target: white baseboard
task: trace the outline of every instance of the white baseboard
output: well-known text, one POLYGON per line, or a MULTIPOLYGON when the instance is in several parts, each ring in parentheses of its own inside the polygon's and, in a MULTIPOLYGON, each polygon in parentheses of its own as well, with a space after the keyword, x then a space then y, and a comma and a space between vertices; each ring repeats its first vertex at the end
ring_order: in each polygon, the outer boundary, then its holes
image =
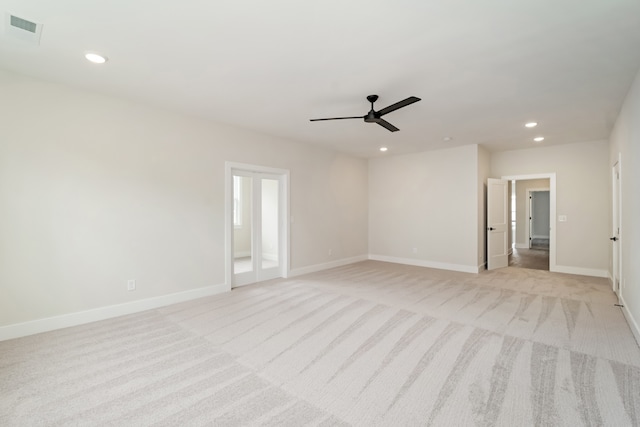
POLYGON ((144 311, 221 293, 230 290, 228 285, 220 284, 182 292, 113 305, 72 313, 15 324, 0 327, 0 341, 21 337, 79 325, 144 311))
POLYGON ((533 239, 537 239, 535 238, 544 239, 548 239, 550 238, 549 235, 534 235, 530 237, 533 239))
POLYGON ((406 258, 393 257, 380 255, 369 255, 369 259, 379 261, 389 262, 394 263, 439 269, 471 273, 480 273, 480 266, 478 266, 443 263, 439 262, 406 258))
POLYGON ((359 256, 332 261, 325 263, 302 267, 290 270, 288 278, 302 275, 324 270, 334 268, 367 260, 370 258, 366 255, 361 255, 359 256))
POLYGON ((635 338, 638 345, 640 346, 640 324, 636 320, 628 309, 623 297, 619 295, 620 304, 623 305, 622 310, 624 315, 635 338))
POLYGON ((515 243, 515 248, 518 249, 529 249, 529 245, 526 243, 515 243))
POLYGON ((597 277, 608 278, 609 274, 607 270, 596 269, 592 269, 576 267, 556 265, 552 272, 556 272, 570 274, 597 277))

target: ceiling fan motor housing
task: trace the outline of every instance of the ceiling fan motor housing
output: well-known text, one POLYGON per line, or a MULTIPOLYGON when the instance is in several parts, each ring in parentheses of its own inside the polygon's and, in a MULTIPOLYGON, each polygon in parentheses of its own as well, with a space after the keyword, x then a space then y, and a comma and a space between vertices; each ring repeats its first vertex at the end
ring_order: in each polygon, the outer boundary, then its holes
POLYGON ((364 115, 364 121, 369 123, 374 122, 376 122, 379 118, 380 120, 380 114, 376 112, 372 109, 365 117, 364 115))

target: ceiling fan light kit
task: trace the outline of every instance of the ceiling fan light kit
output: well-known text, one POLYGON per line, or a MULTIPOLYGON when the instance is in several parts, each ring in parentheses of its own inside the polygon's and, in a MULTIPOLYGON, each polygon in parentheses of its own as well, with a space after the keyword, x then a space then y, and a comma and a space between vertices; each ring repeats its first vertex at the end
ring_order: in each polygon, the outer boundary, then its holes
POLYGON ((366 115, 362 116, 339 117, 333 118, 310 119, 310 121, 323 121, 332 120, 355 119, 364 119, 364 122, 369 123, 376 123, 392 132, 398 131, 400 129, 380 117, 384 115, 419 101, 422 99, 412 96, 403 100, 377 111, 374 108, 374 104, 378 99, 378 95, 370 95, 366 98, 371 104, 371 109, 366 115))

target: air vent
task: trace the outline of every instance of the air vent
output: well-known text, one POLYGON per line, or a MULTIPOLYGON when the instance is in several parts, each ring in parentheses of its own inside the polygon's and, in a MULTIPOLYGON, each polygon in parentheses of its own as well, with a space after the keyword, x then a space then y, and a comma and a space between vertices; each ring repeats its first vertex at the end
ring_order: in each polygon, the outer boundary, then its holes
POLYGON ((37 24, 33 22, 24 19, 11 15, 10 16, 10 24, 14 27, 22 29, 30 32, 34 34, 36 33, 37 24))
POLYGON ((39 45, 42 28, 42 24, 37 23, 11 14, 7 14, 6 17, 5 33, 9 36, 39 45))

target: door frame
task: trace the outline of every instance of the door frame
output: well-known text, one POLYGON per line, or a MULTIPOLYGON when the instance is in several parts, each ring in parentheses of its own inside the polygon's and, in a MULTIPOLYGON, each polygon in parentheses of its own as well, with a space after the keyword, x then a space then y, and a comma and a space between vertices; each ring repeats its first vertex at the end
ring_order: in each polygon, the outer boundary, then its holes
MULTIPOLYGON (((526 198, 528 202, 526 205, 526 217, 530 219, 528 219, 525 224, 525 233, 528 237, 528 246, 531 250, 531 242, 532 238, 531 233, 531 229, 532 217, 533 217, 531 209, 532 207, 532 197, 531 193, 536 192, 540 192, 545 191, 550 193, 550 188, 533 188, 531 189, 527 189, 526 194, 526 198)), ((549 223, 551 226, 551 221, 552 217, 549 212, 549 223)), ((548 195, 551 197, 551 194, 548 195)))
POLYGON ((225 164, 225 213, 224 217, 225 239, 225 286, 229 291, 233 286, 234 246, 233 236, 234 232, 233 215, 233 176, 234 172, 244 172, 276 175, 282 178, 282 185, 279 203, 279 208, 281 213, 280 220, 279 240, 281 245, 279 249, 281 254, 280 273, 282 278, 287 278, 290 273, 290 246, 289 242, 290 230, 289 212, 290 208, 289 190, 290 186, 290 174, 289 170, 250 164, 226 161, 225 164))
POLYGON ((556 203, 556 173, 542 173, 540 174, 516 175, 501 176, 501 179, 509 180, 512 181, 540 179, 549 179, 550 205, 550 231, 549 254, 549 271, 553 272, 557 272, 556 261, 556 241, 557 235, 556 230, 557 226, 556 203))

